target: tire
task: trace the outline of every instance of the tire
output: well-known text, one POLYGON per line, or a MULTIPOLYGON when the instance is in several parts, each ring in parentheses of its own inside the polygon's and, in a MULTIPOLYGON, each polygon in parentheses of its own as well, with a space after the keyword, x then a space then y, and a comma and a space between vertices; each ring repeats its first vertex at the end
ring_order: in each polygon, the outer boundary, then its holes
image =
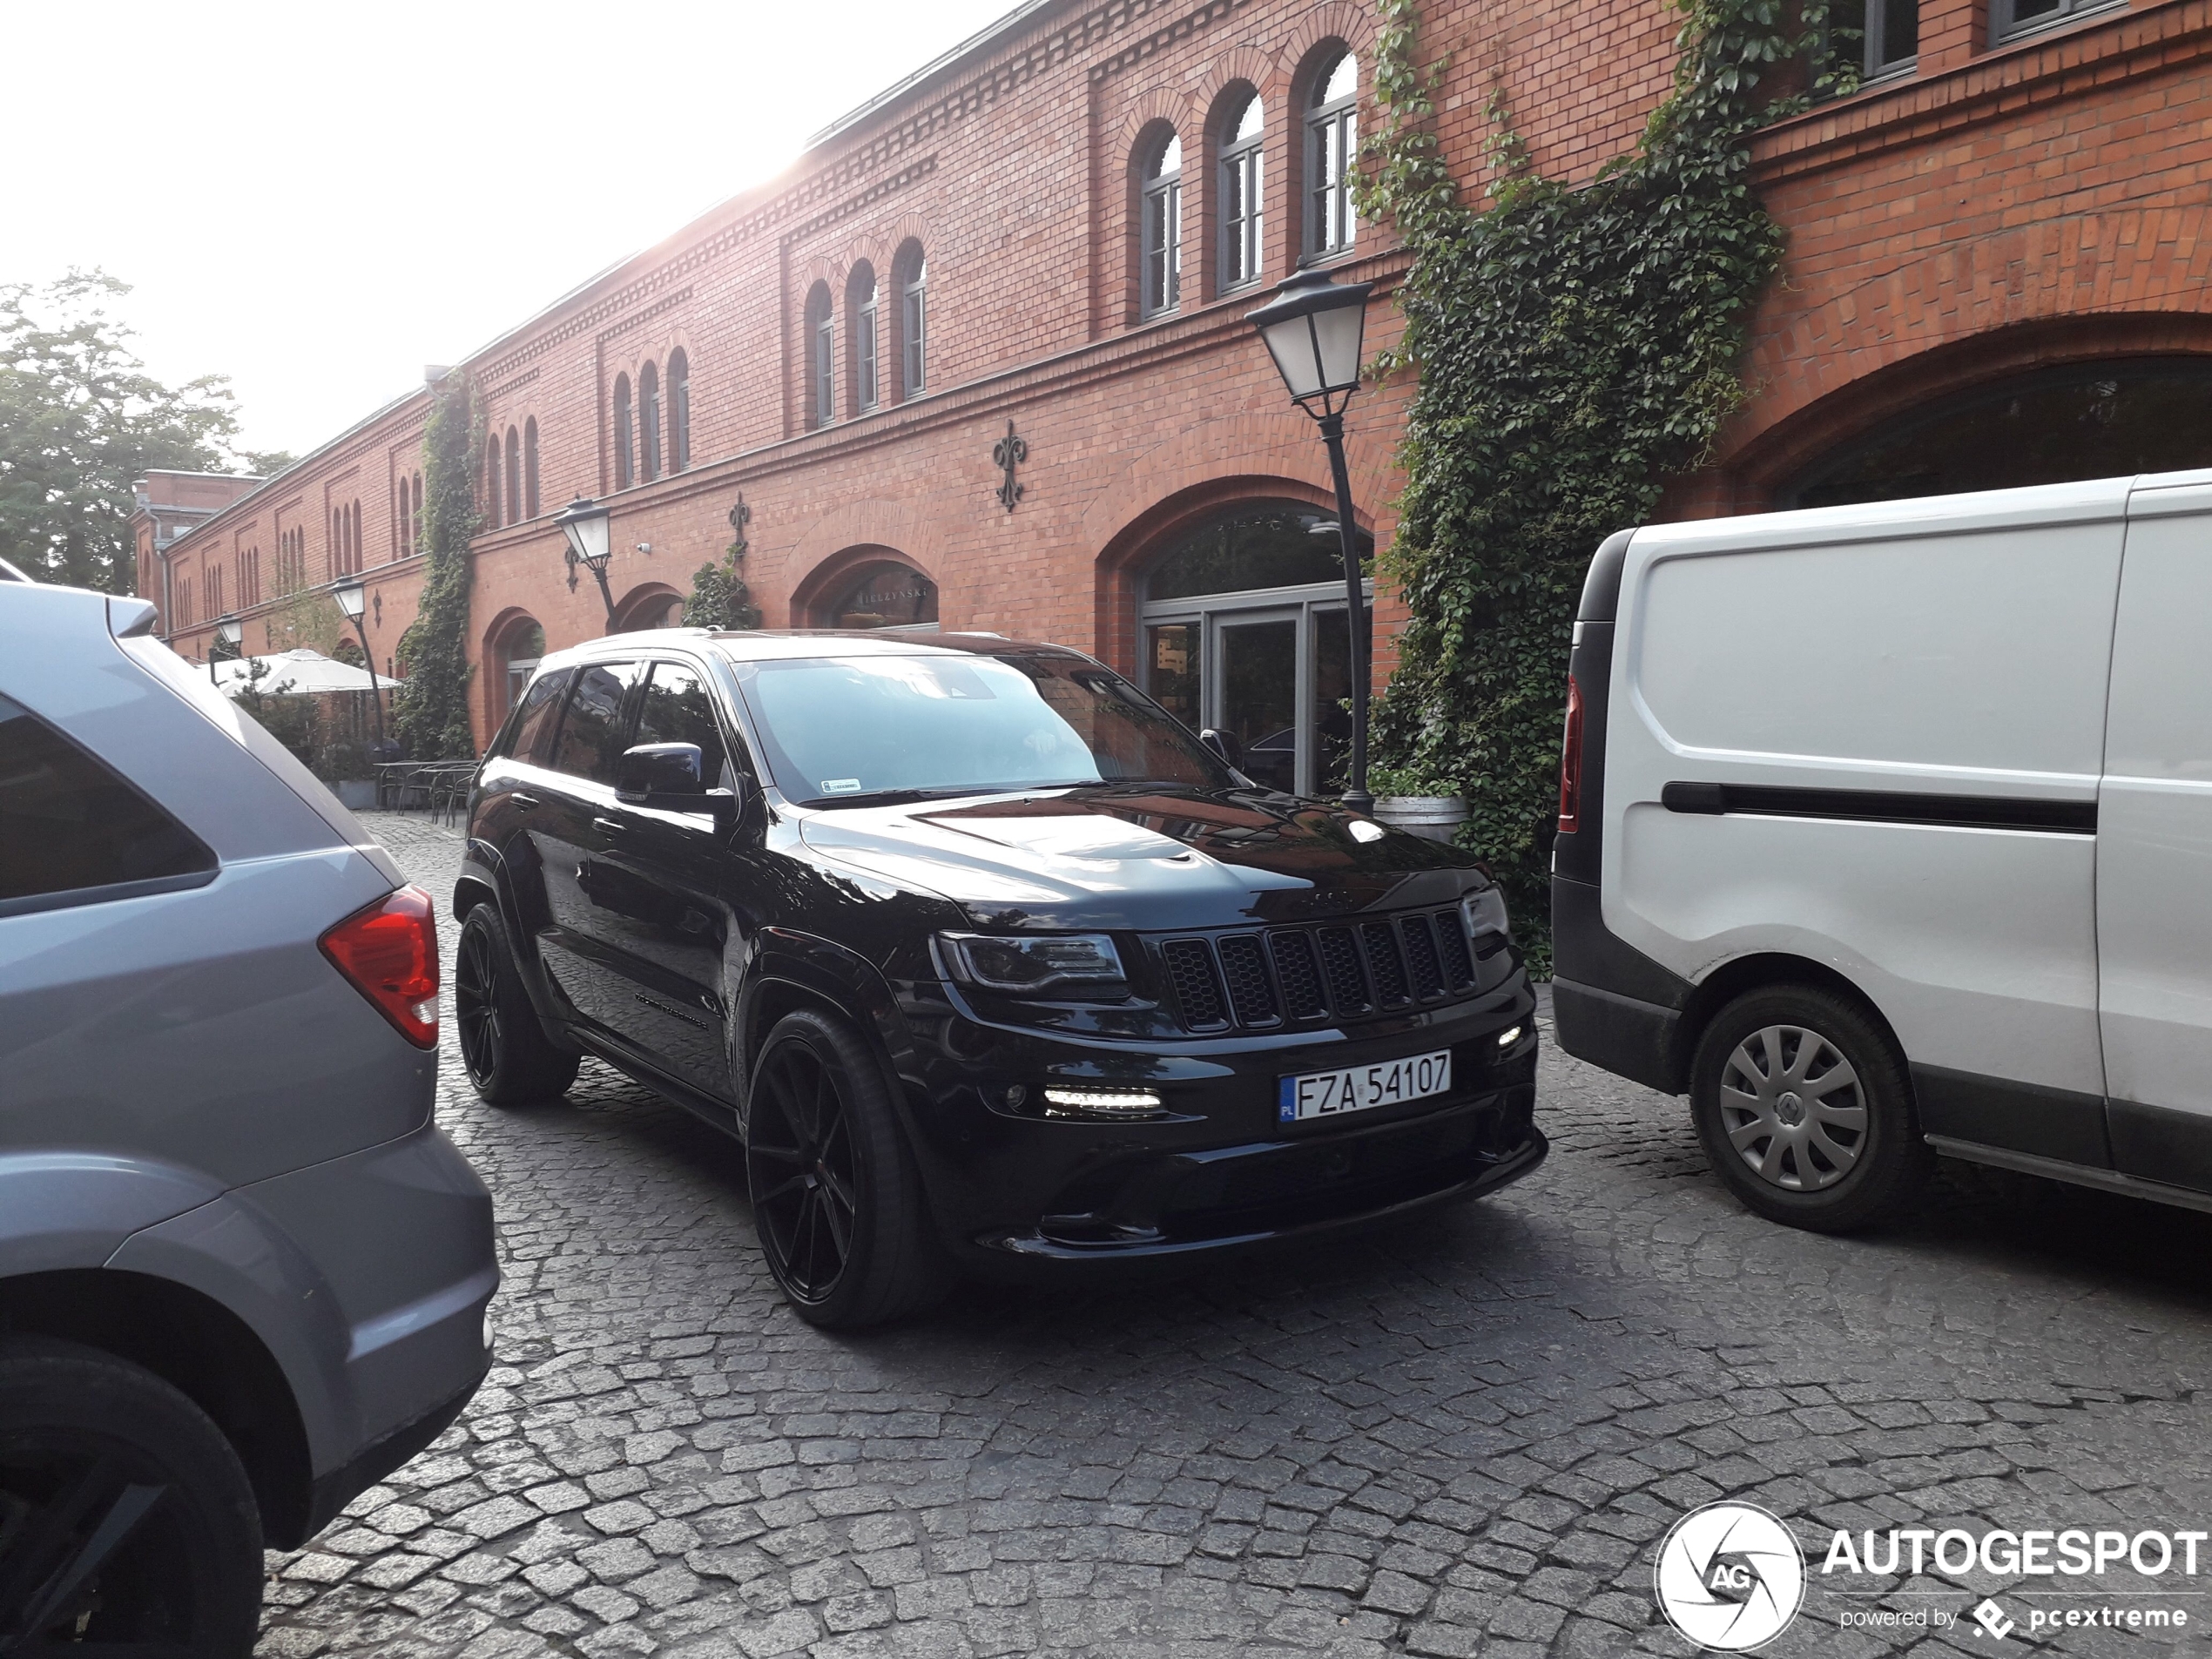
POLYGON ((1905 1059, 1887 1033, 1858 1003, 1829 991, 1807 986, 1774 986, 1743 995, 1723 1008, 1701 1037, 1691 1068, 1691 1109, 1701 1142, 1714 1167, 1745 1205, 1767 1218, 1810 1231, 1843 1234, 1896 1218, 1919 1199, 1936 1161, 1922 1137, 1905 1059))
POLYGON ((799 1318, 822 1329, 859 1329, 912 1315, 936 1304, 951 1286, 952 1272, 929 1218, 918 1170, 899 1123, 881 1069, 860 1036, 846 1022, 821 1012, 802 1009, 785 1016, 770 1033, 753 1067, 745 1160, 756 1227, 771 1272, 799 1318))
POLYGON ((185 1394, 148 1371, 93 1348, 42 1338, 0 1336, 0 1646, 30 1634, 26 1647, 40 1651, 68 1642, 158 1646, 212 1659, 250 1655, 258 1630, 263 1575, 261 1523, 250 1483, 234 1448, 212 1420, 185 1394))
POLYGON ((470 910, 463 922, 455 950, 455 1023, 464 1068, 477 1095, 489 1104, 506 1107, 546 1101, 560 1096, 575 1081, 582 1056, 557 1048, 548 1037, 523 987, 507 929, 495 905, 484 902, 470 910))

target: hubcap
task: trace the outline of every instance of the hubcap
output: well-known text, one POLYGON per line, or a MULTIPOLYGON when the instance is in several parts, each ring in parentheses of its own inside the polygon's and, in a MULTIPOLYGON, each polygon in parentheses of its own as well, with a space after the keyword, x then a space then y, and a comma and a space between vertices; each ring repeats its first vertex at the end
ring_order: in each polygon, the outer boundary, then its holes
POLYGON ((68 1650, 83 1642, 155 1647, 182 1654, 195 1634, 192 1562, 179 1514, 163 1474, 140 1452, 83 1433, 32 1429, 0 1438, 0 1655, 68 1650))
POLYGON ((850 1128, 836 1076, 811 1047, 800 1042, 786 1042, 765 1059, 754 1095, 746 1143, 748 1178, 763 1243, 788 1291, 808 1302, 819 1302, 833 1292, 851 1252, 857 1218, 857 1182, 850 1128))
POLYGON ((1867 1146, 1868 1114, 1856 1071, 1838 1049, 1817 1032, 1793 1025, 1774 1025, 1755 1031, 1737 1046, 1723 1069, 1719 1092, 1722 1126, 1733 1150, 1761 1179, 1777 1188, 1796 1192, 1817 1191, 1833 1185, 1849 1175, 1867 1146))
POLYGON ((455 974, 455 1015, 463 1060, 472 1079, 481 1082, 489 1079, 496 1069, 502 1033, 494 993, 496 973, 491 939, 482 930, 466 930, 461 941, 455 974))

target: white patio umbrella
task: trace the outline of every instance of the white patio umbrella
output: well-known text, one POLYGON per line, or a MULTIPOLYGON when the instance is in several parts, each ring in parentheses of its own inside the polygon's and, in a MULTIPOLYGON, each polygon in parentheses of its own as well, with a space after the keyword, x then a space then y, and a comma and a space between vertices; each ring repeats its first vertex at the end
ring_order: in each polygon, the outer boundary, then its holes
MULTIPOLYGON (((218 664, 215 671, 218 686, 227 693, 242 689, 254 664, 266 664, 268 672, 258 688, 266 694, 305 695, 343 691, 367 691, 373 688, 370 675, 365 671, 304 647, 267 656, 236 659, 218 664)), ((398 677, 380 674, 374 683, 380 686, 396 684, 398 677)))

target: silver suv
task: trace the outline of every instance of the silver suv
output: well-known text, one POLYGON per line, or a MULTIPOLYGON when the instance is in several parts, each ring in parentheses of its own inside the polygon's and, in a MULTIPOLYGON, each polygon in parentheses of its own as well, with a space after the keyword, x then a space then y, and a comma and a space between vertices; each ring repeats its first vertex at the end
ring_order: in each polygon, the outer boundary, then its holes
POLYGON ((0 1654, 86 1642, 204 1654, 246 1654, 258 1624, 264 1547, 294 1548, 456 1419, 488 1368, 485 1310, 498 1284, 489 1194, 432 1120, 439 1028, 435 907, 293 759, 151 634, 154 609, 142 600, 0 581, 0 1654))

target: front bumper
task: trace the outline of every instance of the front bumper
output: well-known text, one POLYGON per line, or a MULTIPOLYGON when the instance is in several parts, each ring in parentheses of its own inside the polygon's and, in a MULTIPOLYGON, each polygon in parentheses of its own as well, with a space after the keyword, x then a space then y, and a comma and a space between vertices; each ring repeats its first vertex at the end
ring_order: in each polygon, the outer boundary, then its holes
POLYGON ((1533 995, 1521 973, 1474 1001, 1348 1028, 1136 1045, 974 1022, 968 1011, 933 1024, 926 1001, 903 1009, 917 1042, 900 1066, 914 1142, 941 1234, 971 1271, 1184 1256, 1366 1225, 1411 1210, 1494 1190, 1535 1168, 1548 1150, 1533 1121, 1537 1042, 1533 995), (1278 1122, 1278 1079, 1308 1071, 1359 1067, 1449 1048, 1453 1086, 1444 1095, 1320 1121, 1278 1122), (1162 1097, 1160 1116, 1132 1122, 1044 1117, 1008 1106, 1008 1090, 1020 1083, 1034 1103, 1046 1082, 1148 1087, 1162 1097))

